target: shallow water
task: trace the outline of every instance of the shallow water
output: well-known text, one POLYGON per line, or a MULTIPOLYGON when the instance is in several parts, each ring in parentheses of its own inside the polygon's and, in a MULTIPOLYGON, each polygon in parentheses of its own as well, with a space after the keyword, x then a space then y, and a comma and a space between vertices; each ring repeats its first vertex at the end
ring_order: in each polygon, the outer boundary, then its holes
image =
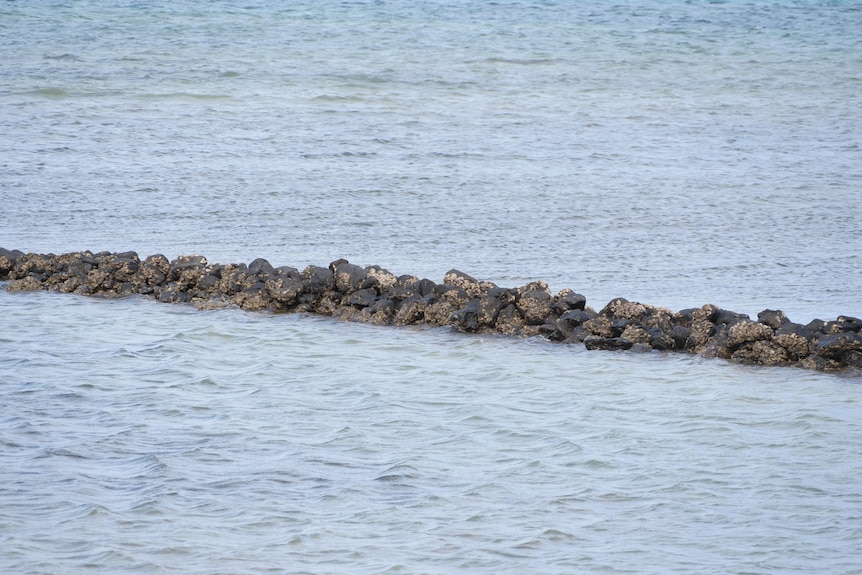
POLYGON ((856 380, 784 368, 748 368, 685 356, 587 352, 583 347, 452 334, 445 330, 380 328, 294 315, 269 315, 230 310, 201 311, 139 299, 108 301, 61 294, 3 294, 0 303, 8 332, 0 356, 4 369, 2 512, 4 566, 9 572, 182 570, 193 573, 266 572, 645 572, 688 572, 708 566, 718 572, 815 571, 858 572, 862 492, 859 488, 860 388, 856 380))
MULTIPOLYGON (((54 253, 85 249, 167 254, 200 253, 221 264, 266 257, 275 265, 325 265, 338 258, 440 280, 451 267, 510 288, 538 278, 583 293, 596 309, 617 296, 677 309, 711 303, 753 316, 764 308, 783 309, 794 321, 862 315, 862 148, 862 11, 856 2, 619 2, 405 2, 225 3, 159 2, 125 5, 86 1, 5 3, 0 17, 0 247, 54 253)), ((91 572, 486 573, 801 572, 862 573, 859 379, 661 354, 602 353, 541 342, 465 336, 444 330, 384 329, 298 315, 272 315, 163 305, 143 299, 103 300, 56 294, 0 295, 0 570, 21 573, 91 572)))

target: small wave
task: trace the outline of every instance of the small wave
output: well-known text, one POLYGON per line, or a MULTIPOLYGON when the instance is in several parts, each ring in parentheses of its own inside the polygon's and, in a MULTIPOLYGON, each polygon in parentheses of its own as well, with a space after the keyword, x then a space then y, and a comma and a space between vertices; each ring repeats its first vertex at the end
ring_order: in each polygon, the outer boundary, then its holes
POLYGON ((197 101, 202 100, 206 101, 213 100, 233 100, 232 96, 224 94, 201 94, 186 92, 172 92, 168 93, 155 93, 141 94, 139 97, 143 99, 152 100, 190 100, 197 101))

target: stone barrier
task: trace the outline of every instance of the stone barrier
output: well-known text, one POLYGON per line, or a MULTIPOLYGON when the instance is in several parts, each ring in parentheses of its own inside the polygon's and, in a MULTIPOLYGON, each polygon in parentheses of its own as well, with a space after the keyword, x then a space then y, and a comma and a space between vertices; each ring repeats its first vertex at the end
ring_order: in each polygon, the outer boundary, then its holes
POLYGON ((805 325, 794 323, 780 310, 763 310, 754 321, 747 315, 724 310, 710 304, 677 312, 617 297, 597 312, 586 305, 586 297, 567 288, 553 295, 544 281, 535 281, 518 288, 504 288, 452 269, 440 283, 410 275, 396 275, 378 266, 363 267, 341 259, 325 267, 309 266, 302 270, 287 266, 275 267, 262 258, 247 264, 211 264, 201 255, 182 255, 173 260, 155 254, 141 260, 135 252, 76 252, 59 255, 27 253, 0 248, 0 281, 8 281, 7 291, 47 290, 105 297, 146 295, 163 302, 190 303, 204 309, 232 305, 251 311, 304 312, 378 325, 409 325, 450 326, 464 332, 526 337, 538 335, 556 343, 582 343, 591 350, 677 351, 749 364, 793 366, 824 371, 862 370, 862 320, 842 315, 832 321, 815 320, 805 325))

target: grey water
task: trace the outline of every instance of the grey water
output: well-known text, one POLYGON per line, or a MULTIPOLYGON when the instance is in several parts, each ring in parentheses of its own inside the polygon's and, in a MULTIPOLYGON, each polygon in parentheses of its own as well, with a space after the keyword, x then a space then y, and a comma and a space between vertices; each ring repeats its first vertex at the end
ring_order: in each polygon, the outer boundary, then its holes
MULTIPOLYGON (((862 314, 862 5, 857 2, 537 2, 184 2, 120 3, 86 0, 3 3, 0 14, 0 247, 58 253, 83 249, 205 255, 211 262, 247 262, 263 256, 276 265, 325 265, 338 258, 438 280, 452 267, 507 287, 538 279, 583 293, 596 309, 617 295, 675 310, 710 303, 753 316, 764 308, 783 309, 795 322, 862 314)), ((464 336, 447 330, 387 329, 311 317, 170 306, 143 299, 101 300, 69 295, 0 292, 0 570, 12 573, 692 573, 862 573, 862 389, 857 378, 785 368, 756 368, 685 356, 593 352, 543 341, 464 336)))

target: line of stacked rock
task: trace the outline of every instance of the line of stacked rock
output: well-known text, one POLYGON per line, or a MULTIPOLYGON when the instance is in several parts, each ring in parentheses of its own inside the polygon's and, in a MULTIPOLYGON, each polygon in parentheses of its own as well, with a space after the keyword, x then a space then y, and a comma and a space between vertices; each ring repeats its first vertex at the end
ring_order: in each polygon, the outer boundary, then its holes
POLYGON ((378 266, 361 267, 342 259, 332 262, 328 267, 310 266, 301 271, 292 267, 274 267, 262 258, 247 264, 211 264, 201 255, 184 255, 172 260, 157 254, 141 260, 135 252, 77 252, 59 255, 27 253, 0 248, 0 280, 8 280, 8 291, 47 290, 105 297, 147 295, 163 302, 187 302, 202 308, 236 305, 245 310, 283 312, 304 312, 379 325, 410 325, 449 326, 469 333, 489 333, 513 336, 542 336, 554 342, 582 343, 590 350, 680 351, 749 364, 796 366, 823 371, 862 370, 862 320, 841 315, 834 321, 815 320, 806 325, 791 322, 782 311, 765 310, 753 321, 746 315, 723 310, 711 304, 677 312, 617 297, 598 312, 587 306, 585 297, 568 289, 552 295, 546 283, 539 280, 517 288, 503 288, 453 269, 445 275, 442 284, 409 275, 398 276, 378 266))

